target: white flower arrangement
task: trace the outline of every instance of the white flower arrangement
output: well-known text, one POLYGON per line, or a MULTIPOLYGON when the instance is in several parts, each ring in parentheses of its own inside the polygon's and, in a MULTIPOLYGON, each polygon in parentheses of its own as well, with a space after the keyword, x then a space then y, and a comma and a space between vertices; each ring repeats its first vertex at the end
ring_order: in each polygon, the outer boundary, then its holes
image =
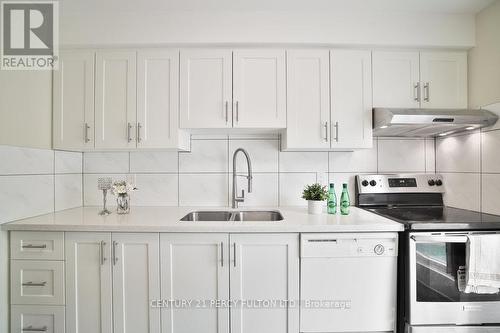
POLYGON ((111 190, 114 195, 125 195, 138 189, 131 184, 125 181, 118 181, 113 183, 112 188, 111 190))

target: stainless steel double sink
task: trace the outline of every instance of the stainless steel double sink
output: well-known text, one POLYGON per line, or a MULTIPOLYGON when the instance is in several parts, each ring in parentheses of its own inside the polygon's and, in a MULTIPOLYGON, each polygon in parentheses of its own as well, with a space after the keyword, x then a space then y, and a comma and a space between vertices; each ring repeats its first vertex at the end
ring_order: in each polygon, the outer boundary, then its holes
POLYGON ((182 218, 181 221, 201 222, 208 221, 239 222, 246 222, 244 221, 253 222, 269 222, 282 221, 284 216, 278 211, 273 211, 268 211, 197 211, 191 212, 182 218))

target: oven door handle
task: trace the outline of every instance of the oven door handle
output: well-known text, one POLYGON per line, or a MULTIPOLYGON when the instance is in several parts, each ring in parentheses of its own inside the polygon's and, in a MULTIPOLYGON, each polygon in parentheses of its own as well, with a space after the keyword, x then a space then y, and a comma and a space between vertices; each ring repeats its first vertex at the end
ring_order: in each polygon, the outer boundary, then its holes
POLYGON ((418 243, 467 243, 468 239, 469 238, 465 235, 460 235, 438 236, 417 236, 413 235, 409 237, 414 241, 418 243))

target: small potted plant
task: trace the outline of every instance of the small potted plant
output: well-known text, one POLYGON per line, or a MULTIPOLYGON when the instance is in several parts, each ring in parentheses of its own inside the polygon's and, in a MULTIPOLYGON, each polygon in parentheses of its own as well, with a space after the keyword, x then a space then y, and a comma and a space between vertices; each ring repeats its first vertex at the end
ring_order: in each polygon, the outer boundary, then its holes
POLYGON ((302 198, 308 201, 308 214, 322 214, 322 209, 324 205, 324 201, 328 199, 328 192, 327 187, 318 183, 314 183, 316 184, 307 185, 304 189, 302 196, 302 198))
POLYGON ((130 211, 130 198, 129 193, 136 190, 135 186, 134 186, 126 181, 118 181, 113 183, 112 188, 112 192, 117 198, 117 214, 128 214, 130 211))

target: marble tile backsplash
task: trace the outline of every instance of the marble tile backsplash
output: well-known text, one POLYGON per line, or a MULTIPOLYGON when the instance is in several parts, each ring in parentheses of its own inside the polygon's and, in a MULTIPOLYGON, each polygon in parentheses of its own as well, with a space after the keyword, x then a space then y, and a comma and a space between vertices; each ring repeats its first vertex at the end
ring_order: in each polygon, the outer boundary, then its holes
MULTIPOLYGON (((325 184, 347 182, 354 194, 354 175, 361 173, 415 173, 435 173, 434 139, 395 139, 387 138, 375 139, 373 148, 351 152, 280 152, 280 140, 278 136, 214 136, 198 135, 192 137, 192 148, 190 152, 118 152, 100 153, 88 152, 83 154, 84 176, 84 205, 101 205, 103 196, 97 189, 97 178, 104 176, 109 176, 116 180, 125 179, 129 173, 135 175, 138 191, 132 194, 132 205, 159 206, 226 206, 230 204, 232 184, 232 155, 237 148, 242 147, 248 151, 252 161, 254 176, 253 193, 245 193, 246 199, 242 206, 286 206, 305 205, 306 203, 301 197, 302 188, 308 183, 319 182, 325 184)), ((236 161, 238 174, 246 174, 246 163, 240 154, 236 161)), ((240 189, 246 189, 246 180, 239 176, 238 183, 240 189)), ((111 198, 110 205, 115 202, 111 198)))
MULTIPOLYGON (((498 124, 492 127, 466 134, 459 135, 436 140, 436 163, 437 171, 444 174, 446 190, 445 200, 447 205, 494 214, 500 214, 500 126, 498 124)), ((500 103, 484 107, 489 110, 500 114, 500 103)))
POLYGON ((7 146, 0 146, 0 223, 38 215, 60 210, 81 206, 83 202, 82 197, 83 192, 82 181, 82 153, 67 152, 37 149, 22 148, 7 146))

